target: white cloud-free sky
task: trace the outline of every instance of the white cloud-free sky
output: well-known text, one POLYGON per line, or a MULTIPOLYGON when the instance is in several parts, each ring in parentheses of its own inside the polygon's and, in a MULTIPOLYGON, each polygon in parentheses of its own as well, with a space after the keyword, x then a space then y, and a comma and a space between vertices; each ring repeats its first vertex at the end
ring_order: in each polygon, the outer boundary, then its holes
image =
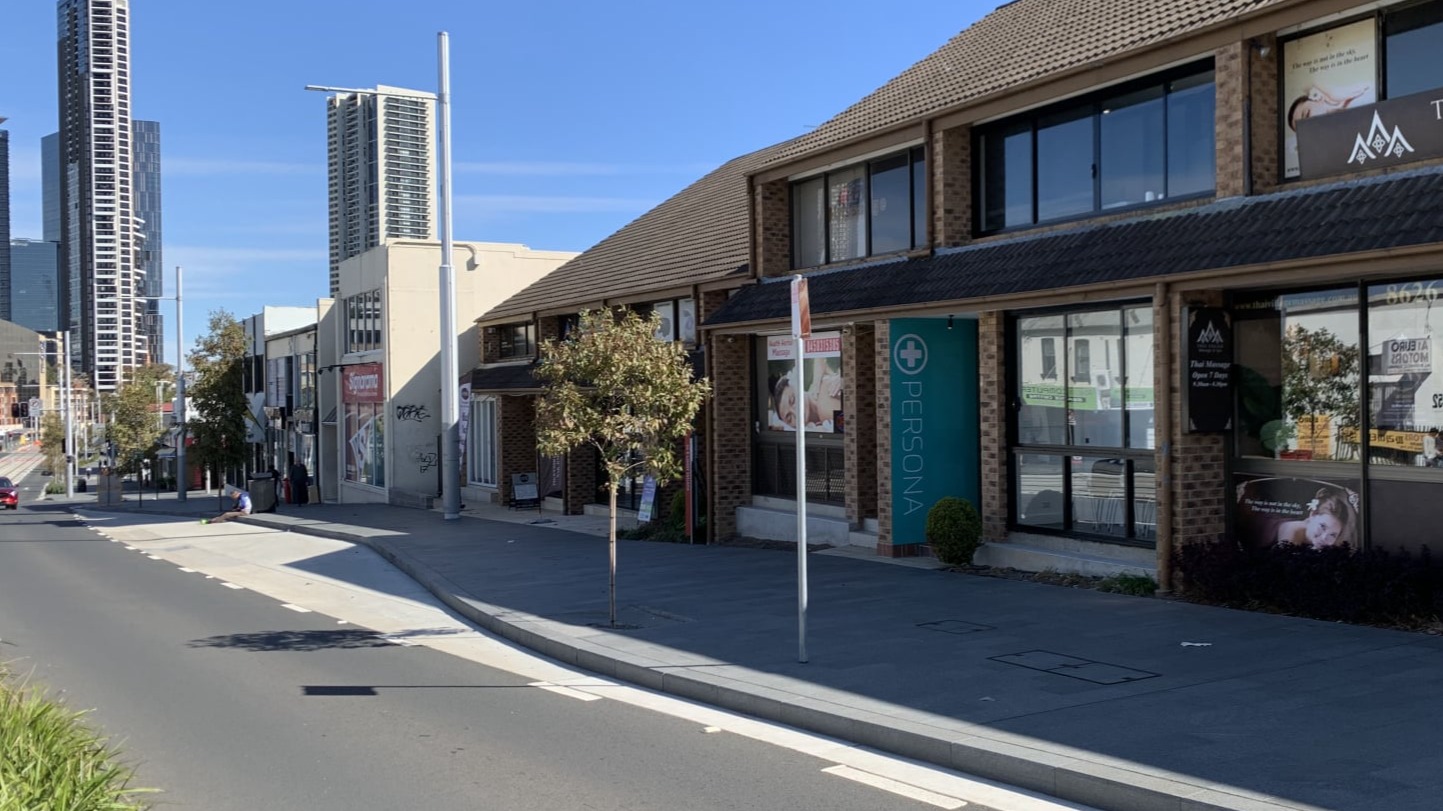
MULTIPOLYGON (((308 305, 328 292, 324 95, 302 90, 306 84, 433 89, 437 86, 436 32, 450 31, 456 239, 524 243, 542 250, 585 250, 722 162, 799 134, 821 123, 925 56, 996 5, 968 0, 919 0, 898 6, 853 0, 732 0, 725 2, 535 0, 523 4, 438 0, 400 4, 387 0, 251 0, 241 4, 180 0, 131 0, 133 117, 162 123, 163 246, 169 296, 174 265, 185 267, 187 347, 215 308, 244 317, 267 305, 308 305)), ((57 130, 54 0, 0 1, 0 112, 12 142, 12 235, 37 238, 41 235, 40 137, 57 130)))

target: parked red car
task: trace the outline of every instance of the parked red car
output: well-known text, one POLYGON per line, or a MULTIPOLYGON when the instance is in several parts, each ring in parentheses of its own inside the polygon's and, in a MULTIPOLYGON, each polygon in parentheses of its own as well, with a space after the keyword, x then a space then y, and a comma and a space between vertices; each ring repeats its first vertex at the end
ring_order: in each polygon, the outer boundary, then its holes
POLYGON ((0 477, 0 507, 13 510, 18 509, 18 490, 14 484, 10 479, 4 477, 0 477))

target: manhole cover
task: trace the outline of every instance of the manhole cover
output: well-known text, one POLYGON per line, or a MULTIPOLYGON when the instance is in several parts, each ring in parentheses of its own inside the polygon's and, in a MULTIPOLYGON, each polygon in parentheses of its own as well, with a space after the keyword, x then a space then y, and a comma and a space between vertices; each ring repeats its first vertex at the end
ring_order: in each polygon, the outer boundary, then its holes
POLYGON ((990 657, 994 661, 1018 666, 1104 685, 1115 685, 1155 677, 1160 674, 1123 667, 1042 650, 1036 650, 1021 653, 990 657))

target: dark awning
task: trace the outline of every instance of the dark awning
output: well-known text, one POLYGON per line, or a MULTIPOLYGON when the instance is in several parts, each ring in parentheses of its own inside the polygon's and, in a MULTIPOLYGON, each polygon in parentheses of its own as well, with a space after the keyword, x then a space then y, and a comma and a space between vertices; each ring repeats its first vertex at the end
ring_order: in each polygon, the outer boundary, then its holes
POLYGON ((471 373, 472 394, 490 392, 540 391, 542 385, 534 376, 535 363, 502 365, 478 368, 471 373))
MULTIPOLYGON (((1290 260, 1327 257, 1443 242, 1443 166, 1244 198, 1229 198, 1191 209, 1141 215, 1131 219, 941 250, 928 257, 884 262, 808 275, 812 314, 833 314, 1000 296, 1115 282, 1119 283, 1290 260)), ((705 322, 705 326, 788 319, 790 313, 789 276, 744 286, 705 322)))

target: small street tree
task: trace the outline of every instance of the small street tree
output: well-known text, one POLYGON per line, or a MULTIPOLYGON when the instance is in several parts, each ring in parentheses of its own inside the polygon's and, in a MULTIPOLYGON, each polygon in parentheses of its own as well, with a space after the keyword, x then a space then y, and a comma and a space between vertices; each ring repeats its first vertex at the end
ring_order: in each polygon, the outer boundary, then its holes
MULTIPOLYGON (((46 469, 57 475, 65 468, 65 455, 64 444, 65 436, 64 425, 58 413, 51 411, 47 411, 42 415, 40 425, 40 443, 46 469)), ((62 485, 61 492, 65 491, 62 485)))
POLYGON ((111 419, 108 425, 107 438, 113 445, 115 469, 121 473, 134 473, 140 469, 142 459, 151 454, 163 435, 162 418, 158 412, 157 390, 162 386, 161 401, 173 383, 173 371, 169 365, 154 364, 130 370, 123 385, 113 393, 105 396, 101 407, 111 419))
POLYGON ((242 466, 247 456, 245 423, 247 407, 243 385, 243 363, 246 341, 243 325, 224 309, 210 312, 209 333, 199 338, 189 357, 190 368, 194 370, 196 382, 187 388, 187 398, 195 412, 187 420, 187 434, 195 440, 191 453, 198 464, 213 471, 216 481, 223 482, 225 470, 242 466))
POLYGON ((544 455, 561 455, 586 444, 595 448, 602 460, 609 496, 610 624, 616 626, 617 492, 622 481, 643 471, 663 485, 681 472, 678 444, 692 429, 692 423, 710 388, 706 380, 694 380, 682 344, 654 338, 660 324, 659 315, 644 319, 632 310, 582 312, 575 336, 563 341, 548 340, 541 346, 541 360, 535 375, 545 383, 536 411, 537 449, 544 455))

